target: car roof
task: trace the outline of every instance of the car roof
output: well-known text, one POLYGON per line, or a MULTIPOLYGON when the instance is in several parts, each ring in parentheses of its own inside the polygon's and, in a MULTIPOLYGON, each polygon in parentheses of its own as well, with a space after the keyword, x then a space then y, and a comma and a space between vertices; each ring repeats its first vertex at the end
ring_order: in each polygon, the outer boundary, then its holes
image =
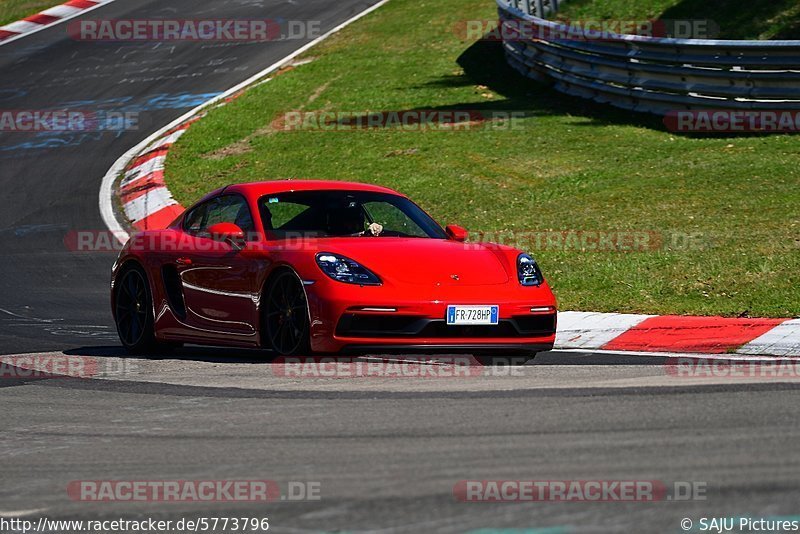
POLYGON ((254 182, 231 185, 223 189, 226 193, 237 192, 247 196, 254 196, 259 197, 264 195, 297 191, 332 190, 353 191, 365 191, 387 193, 402 196, 402 194, 388 188, 376 185, 354 182, 326 180, 275 180, 271 181, 254 182))

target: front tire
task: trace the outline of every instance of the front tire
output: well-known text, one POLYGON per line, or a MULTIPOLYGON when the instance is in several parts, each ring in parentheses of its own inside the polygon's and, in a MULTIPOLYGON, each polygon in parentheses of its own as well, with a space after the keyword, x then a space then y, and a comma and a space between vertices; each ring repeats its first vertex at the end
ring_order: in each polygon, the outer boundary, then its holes
POLYGON ((278 354, 284 356, 307 354, 310 348, 310 332, 308 306, 305 292, 302 283, 292 271, 285 270, 276 275, 271 281, 267 290, 263 326, 266 339, 264 344, 278 354))

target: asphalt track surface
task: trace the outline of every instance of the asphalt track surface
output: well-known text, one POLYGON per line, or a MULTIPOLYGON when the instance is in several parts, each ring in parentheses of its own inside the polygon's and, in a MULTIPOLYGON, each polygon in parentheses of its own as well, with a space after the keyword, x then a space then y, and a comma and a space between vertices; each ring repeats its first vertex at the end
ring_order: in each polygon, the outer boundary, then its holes
MULTIPOLYGON (((164 124, 292 52, 306 41, 253 44, 100 44, 72 42, 60 25, 0 47, 0 109, 70 108, 139 111, 139 130, 122 134, 54 135, 0 133, 0 354, 58 351, 96 359, 108 373, 92 378, 0 378, 0 455, 3 459, 0 517, 91 519, 233 516, 269 517, 274 532, 496 532, 515 527, 516 532, 680 531, 681 518, 798 515, 800 456, 796 382, 768 379, 679 379, 669 375, 661 358, 555 352, 543 355, 516 375, 476 376, 461 379, 285 378, 262 353, 189 348, 172 355, 144 360, 125 358, 118 347, 107 305, 111 254, 69 252, 62 241, 69 230, 104 230, 96 205, 101 176, 121 154, 164 124), (321 500, 260 504, 130 503, 74 502, 65 488, 73 480, 178 480, 270 479, 284 485, 291 481, 319 482, 321 500), (453 488, 461 479, 581 480, 647 480, 706 483, 706 500, 622 503, 464 503, 454 498, 453 488)), ((117 1, 88 15, 92 18, 278 18, 323 21, 323 31, 371 5, 360 1, 117 1)))
POLYGON ((589 354, 552 353, 510 375, 438 378, 288 378, 257 353, 190 350, 160 359, 140 360, 122 357, 120 350, 97 348, 69 353, 99 359, 108 375, 98 381, 73 378, 3 381, 4 424, 9 431, 0 446, 3 463, 2 514, 26 512, 27 517, 110 519, 118 517, 193 518, 200 516, 268 516, 274 532, 500 532, 539 532, 637 532, 678 532, 681 518, 796 515, 798 497, 798 429, 795 405, 797 384, 771 381, 736 385, 671 377, 660 358, 594 356, 589 354), (263 504, 107 503, 70 501, 65 488, 72 480, 219 480, 254 479, 319 483, 320 500, 263 504), (705 501, 518 503, 460 502, 452 491, 460 480, 659 480, 670 486, 677 481, 706 483, 705 501))

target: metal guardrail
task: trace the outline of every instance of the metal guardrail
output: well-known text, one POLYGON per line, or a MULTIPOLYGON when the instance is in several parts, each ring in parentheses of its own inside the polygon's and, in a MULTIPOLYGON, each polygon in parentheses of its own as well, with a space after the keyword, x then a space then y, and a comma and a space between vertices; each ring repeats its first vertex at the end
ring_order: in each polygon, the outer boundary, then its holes
POLYGON ((512 6, 517 9, 521 9, 528 14, 541 14, 542 18, 547 15, 558 11, 559 7, 559 0, 508 0, 507 4, 512 6))
POLYGON ((564 38, 571 29, 565 25, 542 18, 558 10, 558 0, 497 0, 504 46, 508 63, 526 77, 553 84, 558 91, 627 109, 665 115, 671 111, 709 109, 766 110, 800 110, 800 41, 762 41, 677 39, 603 33, 602 39, 582 38, 564 38))

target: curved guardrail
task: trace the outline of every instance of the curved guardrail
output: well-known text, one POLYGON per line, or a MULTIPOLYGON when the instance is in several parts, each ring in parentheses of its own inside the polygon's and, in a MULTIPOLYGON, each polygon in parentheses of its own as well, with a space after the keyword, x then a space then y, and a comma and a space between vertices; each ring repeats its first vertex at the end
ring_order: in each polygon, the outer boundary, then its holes
POLYGON ((564 93, 627 109, 664 115, 677 110, 721 109, 744 110, 800 110, 800 41, 761 41, 678 39, 604 33, 598 39, 590 35, 574 38, 574 28, 538 17, 536 12, 545 16, 558 9, 557 0, 497 0, 504 46, 508 63, 526 77, 554 84, 555 89, 564 93))

